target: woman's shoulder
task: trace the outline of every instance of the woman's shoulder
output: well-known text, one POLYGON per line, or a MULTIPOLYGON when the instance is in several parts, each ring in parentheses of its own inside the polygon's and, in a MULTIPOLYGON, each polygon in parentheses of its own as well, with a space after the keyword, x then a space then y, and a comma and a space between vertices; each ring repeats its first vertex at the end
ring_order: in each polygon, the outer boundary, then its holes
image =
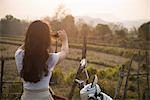
POLYGON ((19 58, 23 56, 24 52, 24 50, 19 48, 18 48, 15 53, 15 57, 18 58, 19 56, 19 58))
POLYGON ((22 68, 22 62, 24 54, 24 50, 19 48, 18 48, 15 53, 15 59, 18 71, 20 72, 22 68))
POLYGON ((49 53, 49 56, 48 63, 52 63, 56 64, 59 60, 59 57, 60 53, 59 52, 57 53, 49 53))
POLYGON ((52 57, 55 57, 60 55, 60 52, 56 52, 58 53, 50 53, 48 54, 52 57))
POLYGON ((59 52, 57 53, 49 53, 49 57, 52 61, 53 60, 59 59, 59 54, 60 56, 59 52))

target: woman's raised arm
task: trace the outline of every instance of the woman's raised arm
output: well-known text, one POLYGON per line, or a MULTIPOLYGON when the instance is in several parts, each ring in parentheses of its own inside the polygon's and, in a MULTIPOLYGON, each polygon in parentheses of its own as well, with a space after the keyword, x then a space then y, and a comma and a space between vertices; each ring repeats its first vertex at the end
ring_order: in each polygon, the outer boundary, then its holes
POLYGON ((62 31, 58 31, 58 34, 62 43, 60 54, 60 57, 59 62, 64 59, 65 59, 67 55, 69 52, 68 39, 66 32, 63 30, 62 31))

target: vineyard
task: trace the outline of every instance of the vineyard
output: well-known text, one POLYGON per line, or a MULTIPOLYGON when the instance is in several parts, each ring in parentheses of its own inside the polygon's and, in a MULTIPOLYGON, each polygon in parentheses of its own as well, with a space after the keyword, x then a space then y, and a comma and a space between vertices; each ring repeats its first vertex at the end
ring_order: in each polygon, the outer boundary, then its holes
POLYGON ((10 100, 33 99, 45 100, 53 98, 55 100, 150 100, 150 5, 150 0, 1 0, 0 5, 1 12, 0 13, 0 100, 10 100), (21 70, 18 74, 18 69, 21 70), (15 61, 15 55, 17 59, 15 61), (23 63, 21 63, 23 57, 23 63), (51 54, 52 53, 58 53, 56 54, 51 54), (23 50, 25 51, 23 55, 23 50))
MULTIPOLYGON (((99 79, 98 83, 103 91, 110 95, 113 98, 115 94, 115 90, 119 79, 119 72, 122 67, 122 65, 129 65, 131 60, 132 56, 139 53, 140 51, 140 55, 142 58, 145 54, 145 50, 141 49, 134 48, 125 48, 117 46, 111 45, 105 43, 101 44, 96 44, 88 43, 87 46, 87 61, 88 59, 87 69, 91 77, 90 76, 90 81, 92 81, 92 77, 96 74, 97 74, 99 79)), ((25 36, 5 35, 1 35, 0 40, 0 52, 1 59, 4 58, 11 58, 6 60, 5 59, 4 68, 3 81, 5 81, 2 88, 3 88, 3 93, 2 97, 6 99, 11 98, 11 99, 17 97, 22 90, 22 85, 18 74, 17 71, 15 62, 14 57, 15 52, 19 46, 23 43, 24 37, 25 36), (11 83, 12 81, 17 83, 11 83)), ((69 44, 70 49, 69 54, 66 59, 66 60, 57 65, 53 73, 53 75, 51 81, 51 85, 50 85, 56 94, 65 97, 67 97, 70 90, 71 85, 76 71, 79 65, 79 60, 80 62, 81 56, 82 44, 78 43, 74 41, 70 41, 69 44)), ((133 100, 137 100, 138 96, 137 89, 137 78, 138 77, 134 76, 133 77, 129 77, 127 96, 128 100, 132 99, 133 100)), ((145 98, 145 100, 146 100, 147 92, 147 82, 145 77, 141 76, 140 77, 140 92, 141 98, 145 98)), ((141 65, 138 64, 139 60, 135 56, 135 58, 132 63, 132 67, 131 68, 132 74, 136 73, 138 69, 138 66, 141 66, 140 71, 141 72, 145 73, 145 67, 142 65, 146 63, 142 61, 141 65)), ((78 89, 76 89, 74 96, 75 100, 80 99, 76 97, 78 96, 79 97, 78 89)), ((119 97, 120 96, 122 96, 124 91, 124 86, 120 91, 119 97)), ((125 72, 127 72, 129 67, 125 66, 125 67, 125 72)), ((53 44, 53 50, 55 50, 55 44, 53 44)), ((125 84, 125 81, 123 81, 122 86, 126 85, 125 84)), ((59 45, 58 50, 59 51, 60 50, 60 46, 59 45)), ((80 76, 84 79, 85 76, 80 76)), ((2 68, 0 71, 2 72, 2 68)), ((2 66, 2 61, 1 64, 2 66)))

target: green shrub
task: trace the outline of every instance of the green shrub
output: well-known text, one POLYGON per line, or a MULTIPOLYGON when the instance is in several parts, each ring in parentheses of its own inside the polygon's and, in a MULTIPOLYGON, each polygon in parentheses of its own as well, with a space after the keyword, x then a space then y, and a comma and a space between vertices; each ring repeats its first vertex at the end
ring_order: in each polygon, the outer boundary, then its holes
POLYGON ((71 84, 72 84, 76 74, 74 71, 70 72, 65 78, 65 82, 70 85, 71 84))
POLYGON ((118 77, 119 69, 118 65, 117 67, 104 69, 103 70, 99 70, 97 74, 99 75, 97 76, 103 79, 104 78, 113 79, 117 77, 118 77))
POLYGON ((57 68, 59 67, 55 68, 55 70, 53 72, 51 79, 51 81, 57 84, 62 82, 64 80, 64 76, 61 70, 61 68, 57 68))
POLYGON ((130 100, 135 100, 136 97, 137 99, 137 92, 135 92, 128 90, 127 93, 128 97, 127 95, 128 100, 130 97, 130 100))
POLYGON ((102 79, 106 77, 106 73, 107 74, 105 70, 104 69, 102 70, 98 70, 97 74, 98 76, 98 78, 102 79))
POLYGON ((130 76, 129 79, 131 81, 136 81, 137 79, 137 75, 136 77, 134 76, 130 76))
POLYGON ((87 68, 86 68, 88 72, 89 76, 91 76, 97 74, 97 70, 91 66, 87 66, 87 68))
POLYGON ((103 80, 99 80, 98 83, 102 91, 103 92, 104 92, 111 96, 112 98, 114 95, 114 94, 116 83, 111 81, 112 80, 108 80, 107 79, 103 80))
MULTIPOLYGON (((73 83, 74 77, 75 79, 76 72, 74 71, 70 72, 65 78, 65 82, 68 84, 69 84, 73 83)), ((89 79, 90 82, 92 80, 94 75, 97 74, 97 70, 91 66, 89 66, 86 68, 90 77, 90 81, 89 79)), ((86 76, 84 70, 80 75, 80 79, 86 81, 85 78, 86 80, 86 76)))
POLYGON ((135 84, 133 83, 129 85, 128 90, 133 91, 131 92, 136 92, 137 88, 136 82, 135 84))

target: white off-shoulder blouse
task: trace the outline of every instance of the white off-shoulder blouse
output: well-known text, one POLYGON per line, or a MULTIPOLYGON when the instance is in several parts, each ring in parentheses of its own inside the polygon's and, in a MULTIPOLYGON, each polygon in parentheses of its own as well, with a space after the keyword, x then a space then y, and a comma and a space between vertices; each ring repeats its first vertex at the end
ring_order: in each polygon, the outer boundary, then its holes
MULTIPOLYGON (((59 58, 60 52, 56 53, 51 53, 49 58, 48 59, 46 63, 47 63, 49 72, 47 76, 43 76, 39 82, 35 83, 29 82, 25 82, 23 78, 21 78, 22 82, 23 82, 23 86, 25 89, 36 90, 42 89, 49 88, 49 82, 52 75, 52 70, 53 72, 54 68, 58 62, 59 58)), ((18 72, 20 73, 20 72, 23 67, 22 63, 23 61, 24 54, 24 50, 23 50, 19 48, 15 53, 15 59, 17 67, 18 72)))

